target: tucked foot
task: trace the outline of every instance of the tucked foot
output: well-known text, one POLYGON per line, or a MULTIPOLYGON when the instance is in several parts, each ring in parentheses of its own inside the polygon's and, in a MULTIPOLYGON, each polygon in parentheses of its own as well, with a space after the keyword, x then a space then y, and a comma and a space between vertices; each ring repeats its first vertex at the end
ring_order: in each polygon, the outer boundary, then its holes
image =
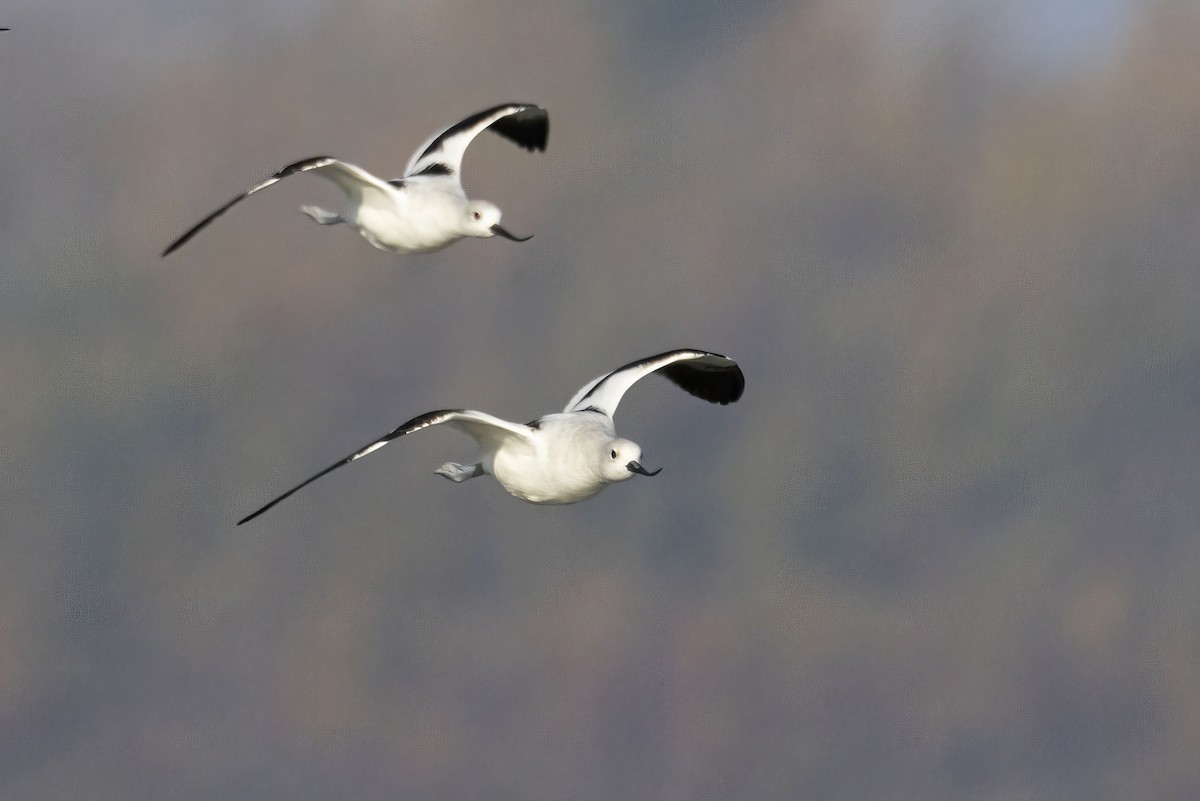
POLYGON ((341 216, 315 206, 304 206, 300 210, 320 225, 330 225, 343 222, 341 216))
POLYGON ((452 462, 447 462, 433 472, 457 483, 461 483, 472 478, 483 476, 484 472, 481 464, 468 465, 464 465, 452 462))

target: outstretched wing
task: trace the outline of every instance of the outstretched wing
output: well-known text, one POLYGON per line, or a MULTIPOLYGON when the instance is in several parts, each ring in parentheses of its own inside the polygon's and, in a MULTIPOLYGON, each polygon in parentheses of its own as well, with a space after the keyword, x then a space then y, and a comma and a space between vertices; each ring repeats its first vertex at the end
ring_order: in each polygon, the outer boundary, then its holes
POLYGON ((737 363, 722 355, 696 350, 682 349, 667 352, 630 363, 594 380, 580 389, 567 405, 563 412, 581 411, 591 408, 612 417, 624 393, 641 378, 660 370, 667 378, 690 394, 710 402, 725 405, 736 401, 741 397, 744 387, 744 377, 737 363))
POLYGON ((527 426, 517 425, 485 413, 469 410, 438 410, 421 415, 402 424, 381 438, 374 441, 302 482, 237 522, 238 526, 260 515, 299 490, 330 472, 370 454, 397 438, 436 425, 447 424, 469 435, 484 449, 494 450, 512 437, 531 442, 532 430, 527 426))
POLYGON ((544 151, 548 136, 548 112, 538 105, 521 103, 508 103, 476 113, 436 134, 414 153, 404 171, 404 177, 423 175, 458 176, 464 153, 471 141, 483 130, 490 129, 526 149, 544 151))
POLYGON ((240 201, 288 176, 301 172, 316 171, 318 175, 329 180, 341 188, 351 200, 361 203, 366 196, 372 193, 387 193, 394 190, 385 182, 356 166, 328 156, 320 156, 299 161, 285 167, 265 180, 237 196, 210 214, 186 232, 163 251, 161 256, 165 257, 183 245, 201 230, 240 201))

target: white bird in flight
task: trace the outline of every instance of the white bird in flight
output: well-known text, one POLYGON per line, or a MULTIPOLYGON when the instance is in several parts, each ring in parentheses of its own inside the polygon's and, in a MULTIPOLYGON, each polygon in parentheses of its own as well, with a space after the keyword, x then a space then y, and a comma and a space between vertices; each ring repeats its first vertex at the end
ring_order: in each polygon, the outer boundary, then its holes
POLYGON ((544 151, 549 131, 548 112, 538 105, 511 102, 476 113, 438 133, 413 154, 401 178, 385 181, 350 163, 324 155, 295 162, 219 207, 168 246, 161 255, 167 256, 241 200, 293 174, 311 171, 337 185, 347 197, 340 211, 334 212, 310 205, 300 209, 320 225, 347 224, 377 248, 394 253, 426 253, 438 251, 464 237, 490 238, 498 235, 514 241, 527 241, 530 237, 516 237, 500 225, 501 211, 493 202, 467 199, 460 177, 462 159, 467 146, 482 131, 489 129, 526 149, 544 151))
POLYGON ((720 354, 683 348, 638 360, 589 382, 572 397, 562 413, 548 414, 526 424, 515 424, 475 410, 439 410, 420 415, 323 470, 238 521, 238 525, 248 522, 325 474, 376 451, 396 438, 444 423, 470 436, 483 451, 478 461, 465 465, 449 461, 434 472, 458 483, 484 475, 492 475, 513 496, 537 504, 571 504, 593 496, 608 485, 636 474, 654 476, 662 469, 650 472, 640 464, 641 450, 636 443, 616 436, 612 417, 624 393, 641 378, 657 371, 689 393, 711 403, 728 404, 739 400, 744 388, 744 376, 736 362, 720 354))

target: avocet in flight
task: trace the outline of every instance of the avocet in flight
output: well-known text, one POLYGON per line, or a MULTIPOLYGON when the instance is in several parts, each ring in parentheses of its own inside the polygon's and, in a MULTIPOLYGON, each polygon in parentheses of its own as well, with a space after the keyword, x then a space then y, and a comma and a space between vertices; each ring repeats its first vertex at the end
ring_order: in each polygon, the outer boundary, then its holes
POLYGON ((486 475, 494 476, 512 496, 537 504, 570 504, 589 498, 612 483, 637 475, 656 476, 641 464, 641 449, 636 443, 616 436, 613 416, 624 393, 640 379, 658 371, 688 393, 712 403, 729 404, 739 400, 744 388, 744 375, 735 361, 719 354, 682 348, 632 362, 589 382, 575 394, 561 413, 547 414, 527 424, 516 424, 477 410, 439 410, 417 416, 297 485, 239 521, 238 525, 251 520, 329 472, 372 453, 399 437, 438 425, 447 425, 471 437, 482 451, 478 459, 466 465, 447 461, 434 472, 458 483, 486 475))
POLYGON ((336 212, 309 205, 300 210, 321 225, 347 224, 378 249, 396 253, 428 253, 438 251, 464 237, 490 238, 497 235, 518 242, 531 238, 514 236, 500 224, 501 211, 493 202, 467 199, 460 177, 463 154, 472 140, 484 130, 491 130, 530 151, 545 149, 549 130, 548 112, 538 105, 510 102, 476 113, 434 135, 412 156, 401 178, 382 180, 355 165, 324 155, 292 163, 218 208, 169 245, 162 253, 164 257, 175 251, 222 214, 247 197, 297 173, 312 172, 334 183, 345 194, 345 201, 336 212))

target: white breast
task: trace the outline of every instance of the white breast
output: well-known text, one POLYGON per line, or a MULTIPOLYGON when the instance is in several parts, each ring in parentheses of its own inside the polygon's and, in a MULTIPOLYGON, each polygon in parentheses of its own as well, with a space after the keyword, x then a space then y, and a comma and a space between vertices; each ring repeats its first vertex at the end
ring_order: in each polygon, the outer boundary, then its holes
POLYGON ((514 496, 533 503, 546 504, 570 504, 589 498, 608 485, 600 470, 601 460, 598 456, 613 436, 611 421, 605 416, 589 413, 549 415, 541 420, 534 447, 516 444, 503 448, 492 457, 490 466, 485 463, 485 468, 514 496))
POLYGON ((444 248, 463 236, 459 231, 465 200, 451 193, 436 191, 422 191, 416 187, 396 192, 385 202, 365 202, 347 215, 347 221, 376 247, 395 252, 432 252, 444 248))

